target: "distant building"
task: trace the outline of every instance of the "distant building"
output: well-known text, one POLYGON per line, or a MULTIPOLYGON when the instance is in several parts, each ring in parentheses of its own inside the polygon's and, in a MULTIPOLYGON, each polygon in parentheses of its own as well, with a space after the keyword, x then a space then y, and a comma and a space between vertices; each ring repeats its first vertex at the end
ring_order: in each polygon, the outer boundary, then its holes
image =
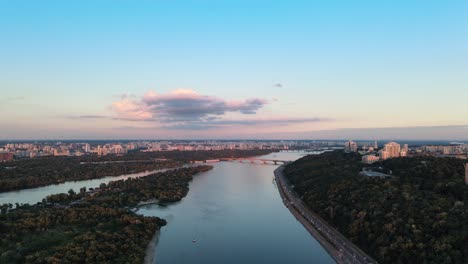
POLYGON ((395 142, 391 142, 384 145, 384 152, 385 150, 388 154, 388 158, 395 158, 400 156, 400 144, 399 144, 395 142))
POLYGON ((465 184, 468 185, 468 163, 466 163, 465 166, 465 184))
POLYGON ((452 145, 450 146, 443 146, 442 149, 442 153, 446 155, 451 155, 456 153, 457 151, 457 146, 452 145))
POLYGON ((89 153, 90 151, 90 144, 86 143, 84 147, 84 149, 85 153, 89 153))
POLYGON ((376 139, 374 142, 374 149, 378 149, 378 144, 376 139))
POLYGON ((379 154, 380 160, 385 160, 389 158, 389 153, 386 151, 382 149, 382 150, 379 151, 379 154))
POLYGON ((408 152, 409 151, 409 147, 408 144, 404 144, 402 149, 401 150, 401 151, 408 152))
POLYGON ((344 147, 344 151, 347 152, 357 152, 358 148, 357 143, 353 141, 349 141, 345 143, 344 147))
POLYGON ((366 155, 362 157, 362 162, 367 164, 371 164, 375 162, 379 161, 380 158, 378 156, 372 155, 366 155))
POLYGON ((15 155, 11 152, 0 152, 0 162, 10 161, 13 160, 14 156, 15 155))
POLYGON ((424 150, 427 152, 432 153, 440 153, 446 155, 452 155, 462 152, 463 147, 456 145, 442 146, 438 145, 436 146, 424 146, 424 150))

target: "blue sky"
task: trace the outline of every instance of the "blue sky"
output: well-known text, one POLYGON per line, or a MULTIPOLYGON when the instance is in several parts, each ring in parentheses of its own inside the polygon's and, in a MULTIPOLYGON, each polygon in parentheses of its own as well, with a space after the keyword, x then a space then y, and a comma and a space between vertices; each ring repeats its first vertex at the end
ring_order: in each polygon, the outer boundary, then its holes
MULTIPOLYGON (((270 137, 319 135, 315 131, 326 131, 349 128, 422 127, 468 125, 468 1, 12 1, 0 0, 0 123, 0 138, 196 138, 249 137, 266 135, 270 137), (254 106, 250 104, 254 99, 261 103, 254 106), (149 99, 150 90, 157 94, 149 99)), ((461 134, 443 130, 438 136, 442 138, 458 138, 461 134)), ((411 128, 412 134, 405 134, 413 139, 419 135, 411 128)), ((356 132, 348 137, 358 137, 360 133, 356 132)))

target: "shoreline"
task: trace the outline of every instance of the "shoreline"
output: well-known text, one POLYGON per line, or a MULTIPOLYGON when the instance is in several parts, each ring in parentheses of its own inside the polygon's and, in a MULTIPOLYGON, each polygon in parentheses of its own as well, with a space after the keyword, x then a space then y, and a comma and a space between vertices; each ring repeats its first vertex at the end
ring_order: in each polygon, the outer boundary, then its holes
POLYGON ((336 263, 378 263, 350 241, 305 205, 295 192, 290 187, 283 173, 284 165, 282 165, 274 170, 275 179, 279 192, 284 204, 294 216, 304 227, 329 254, 333 258, 336 263))
POLYGON ((143 262, 143 264, 153 264, 155 260, 156 254, 156 246, 159 240, 160 230, 156 231, 153 237, 147 246, 145 250, 145 256, 143 262))
POLYGON ((144 201, 139 203, 134 207, 130 209, 133 213, 137 213, 139 211, 140 207, 142 207, 147 205, 158 204, 159 202, 159 200, 157 199, 149 199, 151 200, 144 201))

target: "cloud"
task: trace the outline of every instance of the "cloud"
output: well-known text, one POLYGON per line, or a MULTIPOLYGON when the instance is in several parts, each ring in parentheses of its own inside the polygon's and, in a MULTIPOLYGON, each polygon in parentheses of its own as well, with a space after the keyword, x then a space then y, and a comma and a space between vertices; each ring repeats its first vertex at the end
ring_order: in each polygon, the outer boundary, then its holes
POLYGON ((262 124, 266 125, 281 124, 307 123, 313 123, 318 122, 331 121, 331 119, 319 118, 314 118, 287 118, 265 119, 257 119, 235 120, 216 120, 208 123, 215 125, 233 125, 231 124, 240 125, 258 125, 262 124))
POLYGON ((277 83, 272 86, 277 87, 280 88, 284 86, 280 83, 277 83))
POLYGON ((160 94, 150 91, 140 97, 124 95, 117 101, 112 104, 111 108, 115 114, 112 118, 113 120, 130 121, 141 123, 124 129, 151 130, 187 130, 198 131, 216 129, 236 129, 240 128, 245 129, 257 126, 262 127, 267 130, 269 126, 280 126, 284 127, 288 125, 308 123, 327 122, 333 119, 315 117, 305 118, 290 118, 286 117, 278 118, 263 118, 263 119, 252 117, 270 101, 260 98, 252 98, 241 100, 226 100, 215 96, 203 95, 189 89, 182 89, 166 93, 160 94), (237 113, 237 115, 226 115, 230 113, 237 113), (239 117, 245 115, 245 119, 239 117))
POLYGON ((233 126, 264 126, 287 125, 305 123, 309 123, 324 122, 333 121, 332 119, 318 118, 277 118, 275 119, 248 119, 244 120, 240 119, 231 120, 219 119, 214 119, 199 121, 187 122, 171 123, 158 127, 149 127, 127 126, 120 127, 120 128, 131 129, 154 129, 177 130, 205 130, 214 129, 233 126))
POLYGON ((113 102, 111 108, 115 111, 117 115, 117 119, 141 120, 148 119, 152 118, 153 115, 147 105, 146 105, 140 101, 133 99, 126 95, 123 95, 119 101, 113 102))
POLYGON ((104 119, 109 118, 108 116, 98 115, 82 115, 78 116, 68 116, 68 118, 73 119, 104 119))
POLYGON ((222 116, 229 112, 236 112, 247 115, 254 114, 265 105, 269 102, 264 99, 256 98, 234 101, 236 100, 229 101, 213 96, 202 95, 192 90, 186 89, 172 91, 165 94, 158 94, 152 91, 148 92, 140 99, 131 98, 127 96, 122 96, 121 100, 114 102, 111 107, 117 115, 116 119, 157 121, 166 122, 184 122, 205 121, 217 116, 222 116))

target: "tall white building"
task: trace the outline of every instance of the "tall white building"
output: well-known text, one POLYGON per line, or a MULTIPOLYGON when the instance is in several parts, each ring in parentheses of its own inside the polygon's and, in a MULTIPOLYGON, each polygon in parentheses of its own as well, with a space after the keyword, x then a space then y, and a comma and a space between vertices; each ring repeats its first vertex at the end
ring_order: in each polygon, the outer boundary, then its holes
POLYGON ((347 152, 357 152, 358 148, 357 143, 353 141, 349 141, 344 144, 344 151, 347 152))

